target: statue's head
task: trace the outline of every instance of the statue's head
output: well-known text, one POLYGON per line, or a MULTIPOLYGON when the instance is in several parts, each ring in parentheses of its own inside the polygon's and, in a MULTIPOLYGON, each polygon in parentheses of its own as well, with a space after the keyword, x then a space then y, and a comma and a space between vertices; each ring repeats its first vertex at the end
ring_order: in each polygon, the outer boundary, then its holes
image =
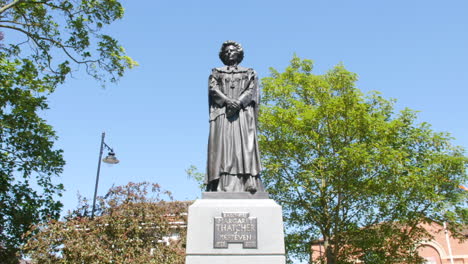
POLYGON ((222 44, 222 46, 219 55, 220 58, 223 63, 228 66, 233 66, 238 65, 242 61, 244 56, 244 52, 242 46, 238 43, 234 41, 227 41, 222 44))

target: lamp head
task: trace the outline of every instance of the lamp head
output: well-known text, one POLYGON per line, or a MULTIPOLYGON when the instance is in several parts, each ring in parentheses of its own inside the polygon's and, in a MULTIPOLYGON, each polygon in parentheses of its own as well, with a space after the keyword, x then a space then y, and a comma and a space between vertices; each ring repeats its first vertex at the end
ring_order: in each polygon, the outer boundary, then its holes
POLYGON ((119 163, 119 160, 115 157, 115 153, 111 151, 111 152, 108 153, 108 157, 107 155, 102 161, 105 163, 111 164, 115 164, 119 163))

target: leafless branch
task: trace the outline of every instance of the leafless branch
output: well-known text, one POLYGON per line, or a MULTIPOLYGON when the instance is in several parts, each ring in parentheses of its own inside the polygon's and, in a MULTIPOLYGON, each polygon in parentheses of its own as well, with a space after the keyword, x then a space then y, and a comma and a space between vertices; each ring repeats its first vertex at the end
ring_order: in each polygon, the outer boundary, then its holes
POLYGON ((39 47, 41 47, 40 43, 38 43, 38 40, 44 40, 52 43, 59 48, 71 59, 76 63, 79 64, 85 64, 98 62, 98 60, 86 60, 82 61, 77 59, 68 51, 67 46, 66 46, 59 42, 53 39, 37 36, 23 29, 17 27, 6 25, 0 25, 0 27, 7 28, 18 31, 24 34, 34 41, 35 44, 39 47))
POLYGON ((15 0, 7 4, 0 8, 0 15, 1 15, 9 9, 13 7, 21 2, 23 2, 23 0, 15 0))
POLYGON ((0 23, 8 23, 24 26, 39 26, 36 24, 31 24, 21 23, 17 21, 4 20, 0 20, 0 23))

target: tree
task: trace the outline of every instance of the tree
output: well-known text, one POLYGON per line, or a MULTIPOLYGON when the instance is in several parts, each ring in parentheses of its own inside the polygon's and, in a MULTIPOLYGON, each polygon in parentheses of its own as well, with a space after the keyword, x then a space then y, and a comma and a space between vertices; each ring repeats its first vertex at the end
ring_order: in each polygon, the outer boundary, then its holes
POLYGON ((418 263, 420 259, 415 252, 416 241, 429 234, 419 227, 420 223, 435 221, 446 221, 451 231, 461 236, 460 228, 468 223, 467 192, 457 188, 467 181, 466 169, 468 161, 462 148, 450 145, 451 138, 448 133, 434 132, 427 123, 416 124, 416 113, 408 108, 394 114, 393 100, 386 100, 375 91, 365 96, 356 87, 357 75, 348 71, 340 64, 321 76, 312 73, 313 62, 295 57, 283 73, 271 68, 271 77, 263 78, 263 94, 259 128, 261 149, 264 161, 263 179, 273 197, 283 206, 286 225, 286 243, 289 256, 311 263, 310 254, 312 244, 322 238, 325 253, 320 263, 348 263, 359 258, 367 263, 418 263))
POLYGON ((0 58, 0 147, 0 258, 7 263, 16 263, 16 253, 20 245, 25 241, 23 235, 29 228, 31 224, 43 221, 50 217, 57 218, 62 204, 56 200, 56 195, 60 196, 63 189, 62 184, 53 184, 51 176, 61 174, 64 163, 62 156, 62 151, 53 149, 53 142, 56 138, 54 131, 43 119, 38 116, 37 112, 47 108, 45 96, 37 96, 33 90, 18 88, 23 87, 40 86, 41 82, 36 79, 37 74, 30 70, 35 66, 30 63, 9 62, 0 58))
POLYGON ((21 235, 33 224, 41 222, 50 217, 57 218, 62 204, 56 200, 63 190, 63 186, 52 182, 52 177, 60 174, 64 165, 61 151, 54 148, 53 143, 57 139, 54 130, 37 113, 47 109, 47 96, 77 69, 85 67, 86 72, 103 84, 108 80, 115 82, 124 74, 125 70, 136 65, 114 38, 100 33, 100 29, 123 16, 123 9, 120 3, 114 0, 85 0, 81 1, 61 0, 40 1, 24 0, 0 1, 0 260, 15 262, 15 253, 26 238, 21 235))
POLYGON ((200 172, 196 166, 194 165, 190 165, 185 171, 187 175, 188 178, 193 180, 198 184, 198 188, 203 192, 206 188, 205 180, 206 176, 205 173, 200 172))
POLYGON ((90 207, 86 200, 81 199, 78 209, 72 212, 62 221, 52 220, 48 223, 37 226, 38 232, 27 243, 24 248, 25 252, 29 255, 34 263, 87 263, 91 264, 122 263, 133 263, 137 264, 156 263, 178 264, 185 262, 186 213, 189 205, 187 202, 179 202, 173 201, 170 192, 162 190, 158 184, 143 183, 130 183, 125 186, 114 187, 100 200, 98 213, 93 220, 90 216, 90 207), (179 239, 168 239, 175 234, 179 235, 179 239))

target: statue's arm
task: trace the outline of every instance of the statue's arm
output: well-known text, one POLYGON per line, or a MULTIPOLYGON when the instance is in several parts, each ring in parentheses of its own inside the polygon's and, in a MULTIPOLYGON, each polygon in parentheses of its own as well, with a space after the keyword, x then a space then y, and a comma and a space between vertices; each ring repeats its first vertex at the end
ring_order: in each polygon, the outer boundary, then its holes
POLYGON ((209 94, 211 98, 211 101, 216 104, 220 107, 224 106, 229 100, 229 98, 219 90, 219 86, 218 81, 216 77, 216 75, 212 74, 209 78, 209 94))
POLYGON ((255 101, 255 95, 257 91, 258 87, 258 81, 257 74, 252 69, 252 71, 249 75, 249 81, 248 86, 240 96, 239 99, 241 106, 244 108, 249 105, 252 101, 255 101))

